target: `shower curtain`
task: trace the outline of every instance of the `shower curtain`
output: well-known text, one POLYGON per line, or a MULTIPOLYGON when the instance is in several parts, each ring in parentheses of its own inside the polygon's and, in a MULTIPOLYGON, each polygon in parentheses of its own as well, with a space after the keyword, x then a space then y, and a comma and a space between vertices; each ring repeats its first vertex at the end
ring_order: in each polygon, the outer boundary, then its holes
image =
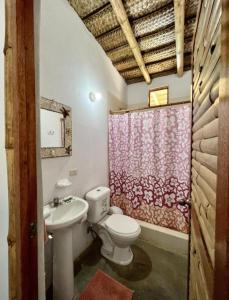
POLYGON ((137 219, 183 232, 187 233, 189 229, 189 207, 186 205, 180 205, 178 202, 189 198, 190 190, 191 124, 191 104, 179 104, 181 105, 168 106, 145 111, 127 113, 123 114, 115 114, 109 116, 109 180, 111 192, 111 204, 119 207, 123 209, 125 214, 137 219))

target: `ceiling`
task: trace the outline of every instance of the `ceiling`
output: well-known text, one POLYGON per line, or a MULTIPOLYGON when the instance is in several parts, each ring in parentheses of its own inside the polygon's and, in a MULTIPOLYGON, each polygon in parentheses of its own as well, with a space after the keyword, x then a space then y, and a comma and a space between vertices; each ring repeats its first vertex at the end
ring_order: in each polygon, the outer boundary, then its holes
MULTIPOLYGON (((147 70, 151 78, 153 78, 177 72, 176 59, 176 48, 175 25, 174 7, 173 0, 123 0, 123 4, 133 32, 138 44, 147 70)), ((86 26, 100 44, 115 67, 128 84, 145 80, 125 36, 120 26, 115 13, 109 1, 105 0, 68 0, 83 21, 86 26)), ((191 65, 191 57, 192 41, 198 4, 198 0, 186 0, 185 5, 184 49, 184 70, 190 69, 191 65)))

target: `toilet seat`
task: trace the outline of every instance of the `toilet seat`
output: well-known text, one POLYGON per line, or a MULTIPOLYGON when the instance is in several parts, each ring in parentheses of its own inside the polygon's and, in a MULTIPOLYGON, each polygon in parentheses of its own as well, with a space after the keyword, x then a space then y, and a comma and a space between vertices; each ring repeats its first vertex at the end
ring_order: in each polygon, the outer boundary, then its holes
POLYGON ((115 214, 112 215, 106 219, 105 224, 105 226, 110 233, 116 235, 129 237, 134 236, 137 234, 139 234, 140 227, 136 220, 135 220, 132 218, 125 215, 115 214))

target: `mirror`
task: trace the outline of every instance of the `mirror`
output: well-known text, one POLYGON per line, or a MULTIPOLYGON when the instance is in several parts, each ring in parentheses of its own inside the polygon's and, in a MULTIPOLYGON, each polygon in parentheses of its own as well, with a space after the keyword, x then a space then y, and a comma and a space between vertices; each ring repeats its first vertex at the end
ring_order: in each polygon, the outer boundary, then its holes
POLYGON ((64 147, 64 119, 62 114, 57 112, 49 111, 45 109, 41 109, 40 111, 41 131, 41 147, 44 148, 51 148, 64 147))
POLYGON ((43 98, 41 99, 40 116, 41 142, 41 154, 42 158, 58 157, 63 156, 70 156, 72 151, 72 133, 71 108, 56 101, 43 98))

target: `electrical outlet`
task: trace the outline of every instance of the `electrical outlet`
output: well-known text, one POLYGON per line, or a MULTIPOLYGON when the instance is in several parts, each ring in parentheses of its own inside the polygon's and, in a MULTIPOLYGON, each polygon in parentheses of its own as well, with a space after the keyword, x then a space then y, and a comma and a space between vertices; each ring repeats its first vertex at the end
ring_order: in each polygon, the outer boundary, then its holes
POLYGON ((78 170, 76 169, 72 169, 70 170, 69 171, 69 176, 76 176, 78 174, 78 170))

